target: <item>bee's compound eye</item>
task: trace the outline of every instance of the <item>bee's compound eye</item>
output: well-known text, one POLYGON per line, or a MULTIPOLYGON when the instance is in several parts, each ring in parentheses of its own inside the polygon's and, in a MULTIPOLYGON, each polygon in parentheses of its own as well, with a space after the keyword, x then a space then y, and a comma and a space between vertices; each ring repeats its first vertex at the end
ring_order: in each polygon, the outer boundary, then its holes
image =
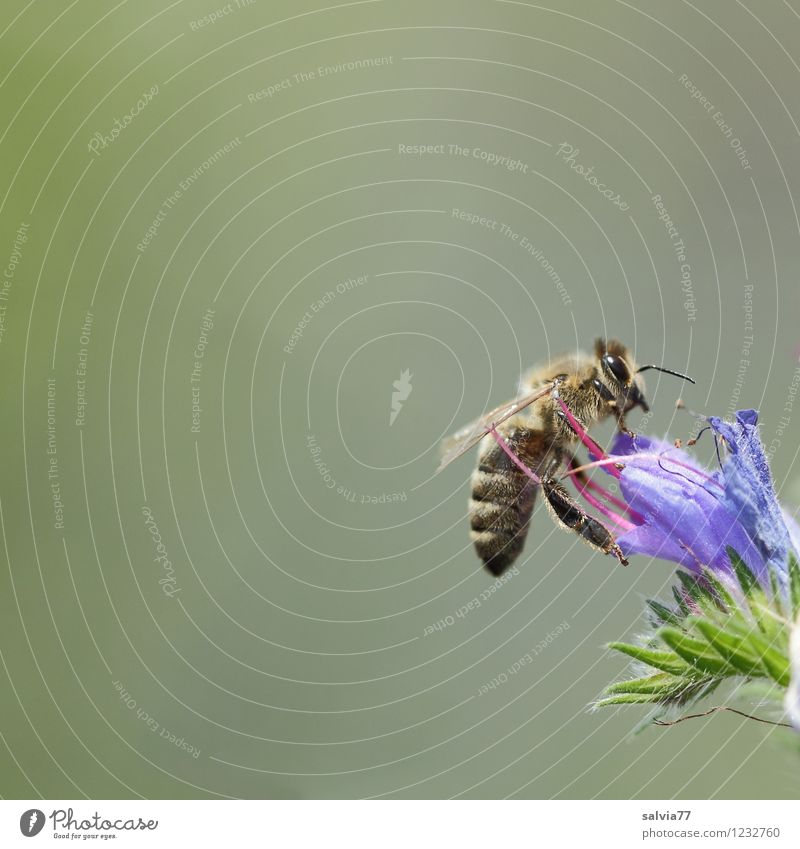
POLYGON ((612 354, 606 354, 603 358, 604 364, 617 380, 622 384, 626 385, 630 383, 631 375, 629 370, 624 360, 612 354))

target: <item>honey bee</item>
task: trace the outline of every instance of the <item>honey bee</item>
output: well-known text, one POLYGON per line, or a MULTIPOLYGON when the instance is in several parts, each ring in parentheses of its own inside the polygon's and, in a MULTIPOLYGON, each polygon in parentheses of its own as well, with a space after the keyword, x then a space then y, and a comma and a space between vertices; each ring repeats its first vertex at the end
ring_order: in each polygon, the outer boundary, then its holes
MULTIPOLYGON (((653 364, 637 367, 630 350, 618 340, 596 339, 593 357, 581 351, 560 356, 522 376, 519 397, 493 410, 443 442, 439 471, 479 442, 478 465, 471 478, 472 487, 469 508, 472 541, 487 570, 498 576, 518 558, 524 546, 537 492, 541 488, 550 513, 555 522, 577 533, 587 544, 628 564, 612 533, 602 522, 587 513, 579 501, 571 496, 556 476, 565 464, 577 469, 576 449, 582 441, 598 456, 606 456, 586 432, 595 424, 614 416, 619 430, 628 432, 624 416, 637 407, 648 413, 641 372, 651 368, 694 382, 687 376, 653 364)), ((585 472, 574 473, 580 486, 586 485, 585 472)))

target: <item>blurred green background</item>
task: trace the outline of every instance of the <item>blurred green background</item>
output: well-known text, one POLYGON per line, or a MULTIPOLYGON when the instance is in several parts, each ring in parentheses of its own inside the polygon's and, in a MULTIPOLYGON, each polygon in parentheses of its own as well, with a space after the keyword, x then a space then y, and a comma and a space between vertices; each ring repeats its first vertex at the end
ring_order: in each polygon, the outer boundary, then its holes
POLYGON ((798 5, 782 3, 464 2, 157 2, 5 3, 3 7, 0 359, 2 378, 0 792, 4 797, 447 797, 622 798, 797 797, 797 759, 786 734, 727 714, 630 736, 641 711, 589 713, 588 705, 625 666, 603 646, 639 630, 643 598, 669 592, 671 565, 638 558, 625 570, 555 528, 540 505, 518 573, 495 590, 470 549, 465 511, 473 455, 434 477, 439 438, 514 393, 520 372, 533 363, 606 334, 622 337, 643 361, 663 363, 696 376, 696 388, 659 375, 647 381, 653 415, 629 422, 640 431, 686 437, 696 422, 673 405, 678 396, 700 414, 757 406, 783 500, 798 505, 798 376, 798 5), (393 384, 406 370, 411 387, 391 426, 393 384), (499 687, 485 688, 542 642, 546 647, 499 687))

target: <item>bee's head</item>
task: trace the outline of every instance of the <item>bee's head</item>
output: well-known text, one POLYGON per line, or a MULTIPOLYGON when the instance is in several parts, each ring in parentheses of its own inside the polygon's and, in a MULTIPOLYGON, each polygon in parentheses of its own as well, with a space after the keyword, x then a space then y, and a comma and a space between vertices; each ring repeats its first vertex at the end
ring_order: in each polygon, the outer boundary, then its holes
POLYGON ((613 406, 623 415, 637 407, 641 407, 644 412, 648 412, 649 408, 644 396, 644 380, 637 370, 631 354, 623 343, 615 339, 605 340, 601 338, 596 340, 595 351, 599 363, 598 374, 594 381, 596 390, 602 399, 613 406))

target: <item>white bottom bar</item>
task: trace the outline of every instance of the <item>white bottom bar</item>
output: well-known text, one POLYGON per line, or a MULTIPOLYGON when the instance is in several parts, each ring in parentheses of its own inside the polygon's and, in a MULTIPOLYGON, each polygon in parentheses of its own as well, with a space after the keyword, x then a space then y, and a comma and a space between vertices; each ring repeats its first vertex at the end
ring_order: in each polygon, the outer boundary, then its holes
POLYGON ((228 849, 235 847, 292 846, 358 849, 445 847, 492 849, 520 846, 565 847, 584 846, 596 849, 642 846, 737 846, 800 847, 800 804, 795 801, 239 801, 35 801, 4 801, 0 802, 0 846, 35 846, 34 840, 63 845, 70 843, 160 847, 223 845, 228 849))

